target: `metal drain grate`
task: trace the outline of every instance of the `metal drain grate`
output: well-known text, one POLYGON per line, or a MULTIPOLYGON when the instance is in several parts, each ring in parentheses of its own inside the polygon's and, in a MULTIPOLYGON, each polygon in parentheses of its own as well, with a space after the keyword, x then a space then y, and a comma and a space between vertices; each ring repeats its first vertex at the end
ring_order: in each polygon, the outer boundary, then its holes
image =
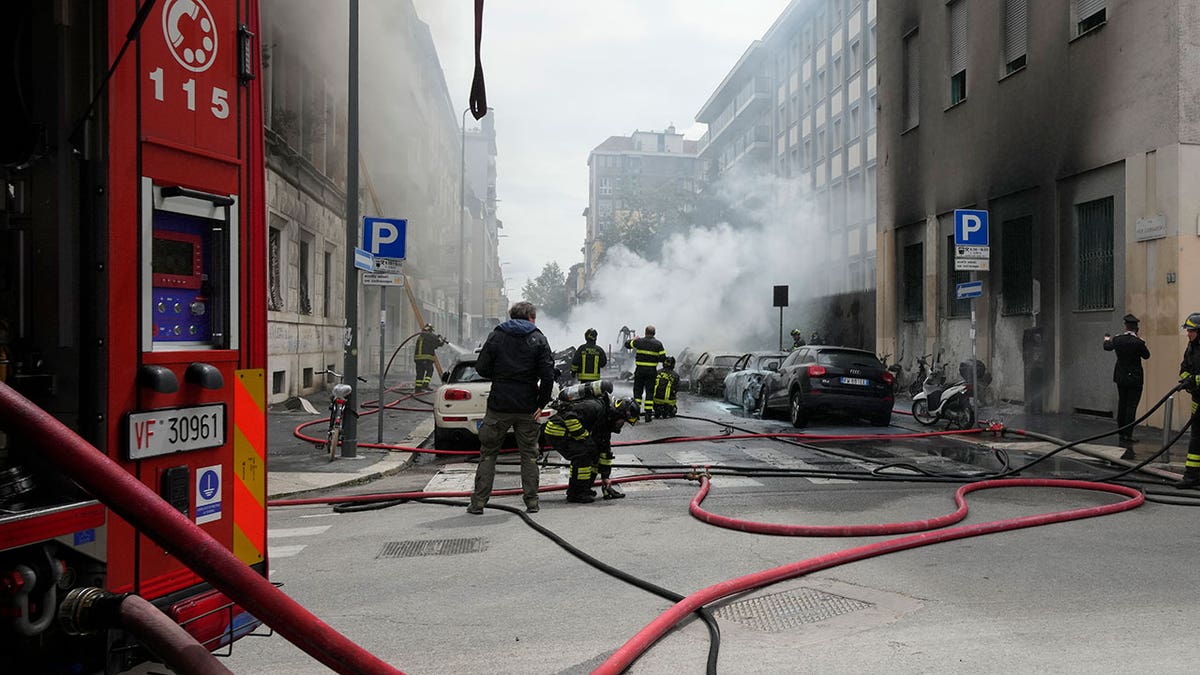
POLYGON ((487 550, 487 543, 485 538, 473 538, 426 540, 414 540, 398 542, 387 542, 377 558, 396 558, 426 556, 456 555, 481 552, 487 550))
POLYGON ((715 611, 716 618, 731 620, 753 629, 771 633, 776 633, 825 620, 844 614, 873 607, 875 604, 807 588, 801 588, 796 590, 738 601, 715 611))

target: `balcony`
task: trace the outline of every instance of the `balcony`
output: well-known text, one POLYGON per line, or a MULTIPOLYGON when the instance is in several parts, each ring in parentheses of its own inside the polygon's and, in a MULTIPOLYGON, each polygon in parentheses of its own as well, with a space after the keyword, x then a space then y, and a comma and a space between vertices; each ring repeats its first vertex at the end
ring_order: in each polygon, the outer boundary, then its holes
POLYGON ((764 107, 770 108, 772 85, 771 77, 757 76, 747 82, 709 126, 705 135, 700 139, 699 154, 704 155, 706 150, 713 144, 721 141, 730 129, 741 131, 751 120, 756 121, 764 107))

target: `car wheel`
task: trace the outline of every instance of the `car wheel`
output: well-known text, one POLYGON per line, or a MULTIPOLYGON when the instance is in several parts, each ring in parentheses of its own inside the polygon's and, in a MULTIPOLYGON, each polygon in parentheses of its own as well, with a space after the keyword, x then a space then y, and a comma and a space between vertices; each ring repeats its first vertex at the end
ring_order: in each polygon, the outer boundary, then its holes
POLYGON ((790 421, 792 425, 797 428, 804 428, 807 424, 807 418, 803 409, 803 404, 801 395, 798 391, 792 393, 790 400, 790 421))
POLYGON ((933 425, 937 420, 936 415, 931 414, 928 407, 928 403, 927 399, 918 399, 913 402, 912 409, 912 413, 915 420, 921 424, 927 426, 933 425))
POLYGON ((757 398, 749 390, 743 391, 742 404, 744 412, 747 416, 753 416, 757 412, 758 404, 757 398))
POLYGON ((880 427, 886 427, 890 425, 891 419, 891 411, 884 413, 880 413, 872 417, 870 421, 872 425, 880 427))
POLYGON ((757 416, 762 419, 769 419, 771 414, 767 405, 767 393, 764 389, 760 394, 758 398, 758 407, 757 416))
POLYGON ((434 434, 434 449, 453 449, 455 446, 452 436, 449 432, 435 427, 434 434))

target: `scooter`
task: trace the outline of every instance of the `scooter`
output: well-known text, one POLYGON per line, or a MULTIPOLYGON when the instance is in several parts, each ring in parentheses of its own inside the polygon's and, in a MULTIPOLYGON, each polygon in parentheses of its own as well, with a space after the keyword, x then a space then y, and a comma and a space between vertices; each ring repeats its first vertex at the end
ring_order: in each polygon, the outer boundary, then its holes
POLYGON ((948 420, 948 426, 967 430, 974 425, 976 417, 974 408, 970 400, 970 385, 962 380, 947 384, 944 372, 946 363, 931 369, 924 382, 922 391, 914 396, 912 407, 913 418, 923 425, 931 426, 943 419, 948 420))

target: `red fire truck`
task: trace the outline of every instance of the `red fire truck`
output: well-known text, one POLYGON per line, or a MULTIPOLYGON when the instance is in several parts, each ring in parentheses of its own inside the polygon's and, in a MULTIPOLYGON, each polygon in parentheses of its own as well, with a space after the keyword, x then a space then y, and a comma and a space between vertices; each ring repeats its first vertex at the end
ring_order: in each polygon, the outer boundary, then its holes
MULTIPOLYGON (((69 427, 202 529, 256 573, 266 576, 265 415, 266 318, 263 132, 257 0, 8 0, 0 16, 0 380, 69 427)), ((66 479, 64 469, 44 459, 45 439, 0 428, 0 651, 6 672, 117 672, 147 657, 138 642, 118 629, 71 636, 57 618, 73 588, 95 587, 148 599, 212 650, 227 645, 259 623, 113 510, 66 479)))

